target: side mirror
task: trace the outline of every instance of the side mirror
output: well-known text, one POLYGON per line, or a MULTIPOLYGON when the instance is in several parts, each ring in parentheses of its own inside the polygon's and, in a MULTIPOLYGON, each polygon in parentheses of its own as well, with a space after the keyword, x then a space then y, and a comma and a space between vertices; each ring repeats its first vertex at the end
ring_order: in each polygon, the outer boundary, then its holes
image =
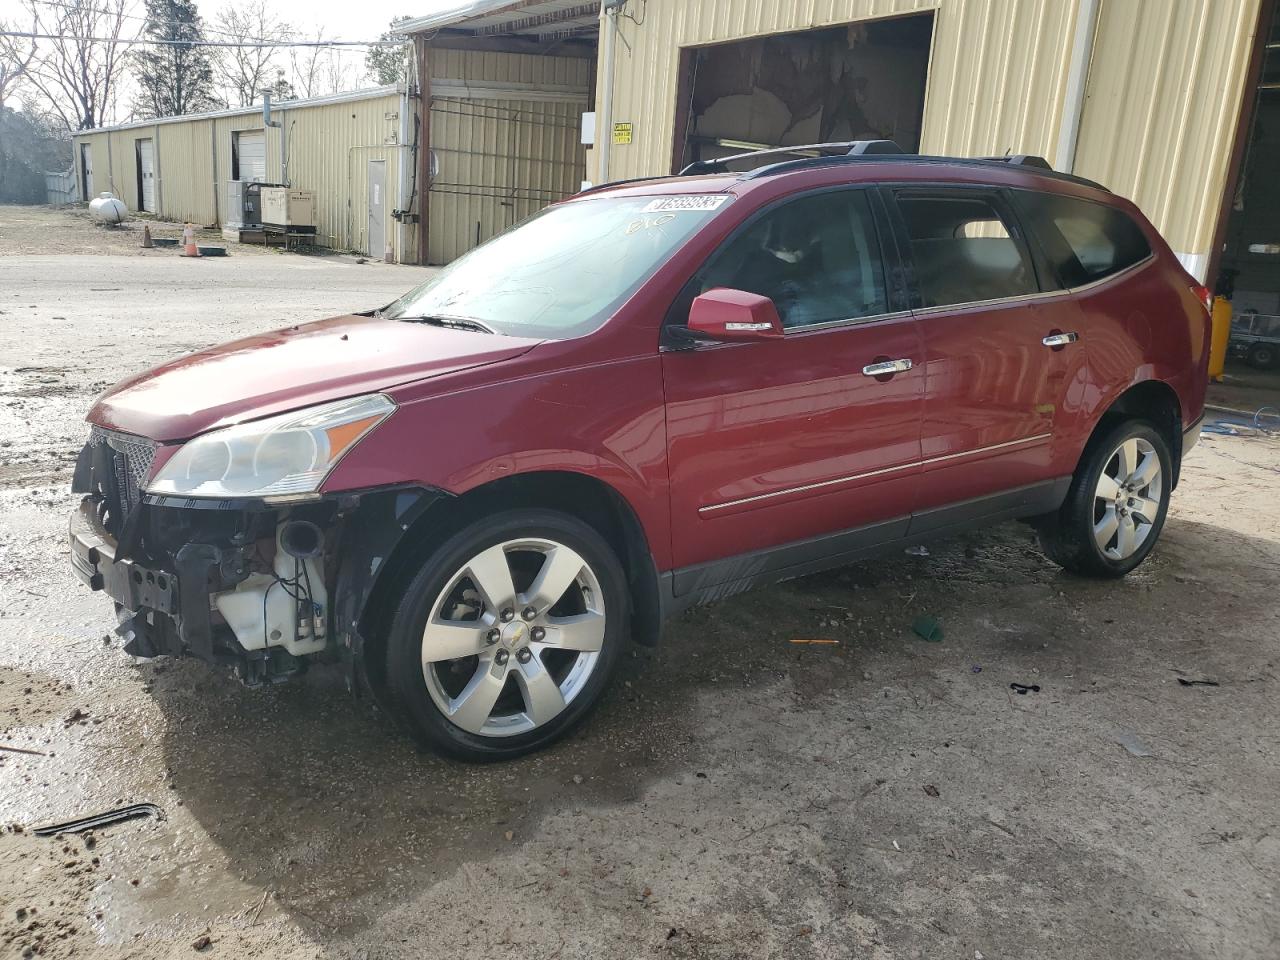
POLYGON ((785 335, 775 304, 769 298, 745 291, 727 288, 715 288, 696 297, 691 304, 687 326, 691 338, 721 341, 747 341, 777 339, 785 335))

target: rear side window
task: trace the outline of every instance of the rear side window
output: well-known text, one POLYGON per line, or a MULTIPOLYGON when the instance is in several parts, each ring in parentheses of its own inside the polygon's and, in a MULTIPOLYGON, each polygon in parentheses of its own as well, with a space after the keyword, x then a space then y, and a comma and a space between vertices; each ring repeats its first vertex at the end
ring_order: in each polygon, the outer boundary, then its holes
POLYGON ((917 279, 925 307, 933 307, 995 300, 1038 293, 1035 273, 1024 247, 1011 233, 1005 220, 990 199, 976 196, 907 194, 898 196, 898 205, 906 224, 917 279))
POLYGON ((1151 254, 1151 248, 1144 234, 1128 215, 1112 207, 1070 197, 1019 190, 1017 197, 1031 228, 1036 234, 1064 284, 1069 287, 1075 287, 1107 277, 1143 260, 1151 254))

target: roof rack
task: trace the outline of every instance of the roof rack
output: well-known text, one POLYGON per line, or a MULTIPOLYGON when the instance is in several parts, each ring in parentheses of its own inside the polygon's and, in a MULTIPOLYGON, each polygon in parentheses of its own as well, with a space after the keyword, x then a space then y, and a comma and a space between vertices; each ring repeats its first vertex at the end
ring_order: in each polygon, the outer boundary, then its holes
MULTIPOLYGON (((896 162, 913 163, 966 165, 990 167, 996 165, 1024 167, 1037 174, 1110 192, 1105 186, 1089 179, 1054 170, 1044 157, 1024 154, 999 157, 971 158, 909 154, 899 151, 891 158, 896 162)), ((739 174, 742 180, 756 179, 809 168, 886 159, 892 151, 885 150, 882 154, 875 151, 859 154, 849 153, 811 157, 774 163, 739 174)), ((891 141, 865 141, 869 143, 891 143, 891 141)), ((834 144, 828 146, 839 147, 844 144, 834 144)))
POLYGON ((905 155, 905 151, 893 141, 881 139, 786 146, 745 152, 724 157, 692 162, 680 171, 679 176, 713 173, 729 173, 727 164, 744 159, 754 159, 774 155, 792 155, 804 158, 819 159, 826 157, 832 159, 870 155, 905 155), (837 152, 834 157, 830 154, 837 152))

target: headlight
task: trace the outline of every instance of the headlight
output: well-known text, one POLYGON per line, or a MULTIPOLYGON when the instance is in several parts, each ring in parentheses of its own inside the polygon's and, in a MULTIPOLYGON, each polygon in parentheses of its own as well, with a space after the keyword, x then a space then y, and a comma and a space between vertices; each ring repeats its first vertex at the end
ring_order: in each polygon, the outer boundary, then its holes
POLYGON ((146 489, 151 494, 222 498, 245 497, 288 498, 315 492, 345 452, 352 447, 395 409, 394 403, 383 395, 375 394, 316 406, 282 415, 218 430, 188 441, 162 468, 146 489))

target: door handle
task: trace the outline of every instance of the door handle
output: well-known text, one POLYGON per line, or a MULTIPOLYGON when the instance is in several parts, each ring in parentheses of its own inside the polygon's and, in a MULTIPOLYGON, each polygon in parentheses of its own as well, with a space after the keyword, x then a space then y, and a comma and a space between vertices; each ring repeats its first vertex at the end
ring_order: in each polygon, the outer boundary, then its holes
POLYGON ((862 368, 863 375, 871 377, 880 377, 910 370, 913 365, 912 360, 902 359, 871 363, 862 368))
POLYGON ((1042 338, 1042 344, 1048 347, 1055 348, 1060 348, 1072 343, 1077 342, 1079 338, 1078 334, 1074 332, 1069 332, 1065 333, 1053 333, 1042 338))

